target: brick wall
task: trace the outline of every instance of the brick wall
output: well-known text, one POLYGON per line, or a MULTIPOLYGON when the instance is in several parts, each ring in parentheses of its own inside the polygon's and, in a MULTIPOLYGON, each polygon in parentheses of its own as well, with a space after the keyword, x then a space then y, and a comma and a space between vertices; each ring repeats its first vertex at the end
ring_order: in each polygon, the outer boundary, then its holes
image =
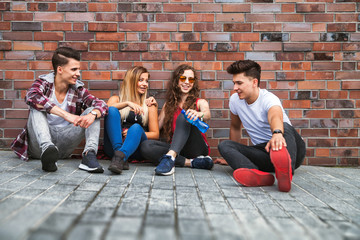
MULTIPOLYGON (((185 63, 193 65, 200 73, 202 91, 200 96, 209 100, 212 116, 208 135, 214 157, 219 156, 217 149, 218 142, 229 137, 229 120, 228 99, 232 92, 231 76, 226 73, 227 66, 235 60, 250 59, 258 61, 263 68, 261 88, 266 88, 279 96, 293 124, 305 139, 308 147, 305 164, 318 165, 359 165, 360 125, 360 52, 359 14, 360 0, 259 0, 149 0, 142 2, 127 0, 120 2, 111 0, 87 1, 68 1, 43 0, 39 1, 0 1, 0 149, 8 149, 10 143, 26 123, 27 107, 22 99, 35 77, 51 69, 51 54, 58 46, 70 46, 82 51, 81 57, 82 79, 93 94, 105 100, 117 92, 126 69, 134 65, 143 65, 151 71, 150 91, 162 105, 165 86, 171 72, 178 64, 185 63)), ((246 137, 243 143, 250 143, 246 137)))

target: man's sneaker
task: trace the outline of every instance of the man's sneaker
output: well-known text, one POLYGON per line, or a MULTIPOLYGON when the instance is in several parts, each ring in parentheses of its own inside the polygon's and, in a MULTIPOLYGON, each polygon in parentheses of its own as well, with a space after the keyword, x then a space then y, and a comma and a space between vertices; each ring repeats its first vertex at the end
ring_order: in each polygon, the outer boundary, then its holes
POLYGON ((58 149, 55 145, 49 145, 43 152, 41 155, 42 169, 45 171, 50 172, 54 172, 57 170, 57 166, 56 163, 59 158, 59 154, 58 149))
POLYGON ((240 169, 236 169, 233 173, 233 176, 237 182, 238 182, 245 186, 250 187, 268 186, 272 186, 274 183, 275 179, 273 175, 271 173, 265 172, 256 169, 238 168, 240 169))
POLYGON ((158 175, 170 175, 174 173, 175 169, 174 164, 175 166, 175 161, 173 161, 169 155, 163 155, 160 160, 160 164, 156 167, 155 172, 158 175))
POLYGON ((214 165, 212 158, 209 156, 199 156, 195 158, 194 158, 191 163, 191 167, 201 169, 206 169, 211 170, 214 165))
POLYGON ((276 151, 270 150, 270 157, 275 169, 275 173, 278 183, 278 187, 279 191, 285 192, 289 192, 291 189, 292 172, 290 155, 285 147, 284 147, 280 150, 276 151))
POLYGON ((79 164, 79 169, 87 171, 91 173, 103 173, 104 171, 103 167, 99 164, 94 151, 88 151, 85 155, 84 153, 80 166, 79 164))
POLYGON ((116 174, 121 174, 121 173, 124 168, 125 160, 124 162, 125 154, 121 151, 116 151, 115 150, 114 155, 112 158, 110 166, 107 169, 116 174))

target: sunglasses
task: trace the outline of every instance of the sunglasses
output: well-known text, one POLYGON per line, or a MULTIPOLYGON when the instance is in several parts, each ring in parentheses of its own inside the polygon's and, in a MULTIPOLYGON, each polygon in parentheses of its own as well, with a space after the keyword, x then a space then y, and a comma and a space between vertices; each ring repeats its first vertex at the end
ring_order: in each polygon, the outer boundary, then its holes
POLYGON ((189 81, 189 83, 194 83, 195 82, 195 78, 193 77, 180 76, 179 79, 181 82, 185 82, 187 78, 189 81))

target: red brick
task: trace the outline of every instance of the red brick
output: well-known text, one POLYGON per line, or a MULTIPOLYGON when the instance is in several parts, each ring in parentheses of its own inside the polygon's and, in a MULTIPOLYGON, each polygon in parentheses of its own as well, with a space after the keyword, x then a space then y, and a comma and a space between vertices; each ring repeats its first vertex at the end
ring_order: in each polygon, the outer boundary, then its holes
POLYGON ((5 79, 9 79, 18 80, 20 79, 25 80, 34 80, 34 72, 32 71, 6 71, 5 74, 5 79))
POLYGON ((335 147, 336 145, 336 140, 334 139, 308 139, 308 147, 335 147))
POLYGON ((233 52, 238 51, 237 43, 210 43, 209 49, 210 51, 223 52, 233 52))
POLYGON ((348 92, 346 91, 320 91, 320 96, 319 94, 320 99, 347 99, 348 97, 348 92))
POLYGON ((309 80, 330 80, 334 79, 334 73, 332 72, 319 72, 315 71, 317 72, 306 72, 306 79, 309 80))
POLYGON ((207 52, 187 52, 186 54, 187 60, 192 61, 214 61, 215 59, 215 53, 207 52))
POLYGON ((360 43, 344 43, 343 46, 343 51, 359 51, 360 49, 360 43))
POLYGON ((20 13, 4 12, 3 15, 3 20, 6 21, 33 21, 33 13, 20 13))
POLYGON ((0 2, 0 11, 9 11, 10 10, 10 6, 11 2, 0 2))
POLYGON ((116 32, 117 30, 117 24, 115 23, 99 23, 89 22, 88 25, 88 31, 92 31, 109 32, 116 32))
POLYGON ((71 31, 72 28, 71 23, 61 22, 43 22, 43 31, 71 31))
POLYGON ((251 12, 251 5, 248 3, 237 3, 235 4, 223 4, 222 6, 223 12, 251 12))
POLYGON ((86 21, 91 22, 95 20, 95 13, 90 12, 92 13, 86 12, 87 13, 77 12, 69 12, 65 13, 65 18, 67 22, 81 22, 86 21))
POLYGON ((36 70, 50 70, 52 69, 52 65, 51 62, 37 61, 32 61, 30 62, 29 63, 29 69, 36 70))
POLYGON ((337 82, 333 81, 328 81, 327 85, 327 89, 330 90, 339 90, 340 88, 340 84, 342 83, 335 81, 337 82))
POLYGON ((341 43, 313 43, 313 51, 340 51, 341 49, 341 43))
POLYGON ((57 48, 58 47, 57 42, 44 42, 43 49, 45 51, 55 51, 57 48))
POLYGON ((7 69, 12 70, 16 70, 27 69, 27 62, 25 61, 0 61, 0 69, 5 70, 7 69))
POLYGON ((0 30, 10 30, 11 28, 10 22, 0 22, 0 30))
POLYGON ((341 66, 339 62, 314 62, 313 65, 313 70, 340 70, 341 66))
POLYGON ((88 42, 72 42, 66 41, 68 42, 59 42, 59 47, 71 47, 77 50, 78 51, 87 51, 88 49, 88 42))
POLYGON ((35 32, 34 35, 34 40, 37 41, 60 41, 64 40, 64 33, 62 32, 35 32))
POLYGON ((332 111, 330 110, 308 110, 304 111, 304 117, 309 118, 331 118, 332 114, 332 111))
POLYGON ((111 62, 107 61, 103 62, 95 61, 97 62, 90 62, 90 70, 116 70, 118 69, 118 65, 117 62, 111 62))
POLYGON ((199 32, 221 32, 222 30, 222 24, 214 23, 194 23, 194 31, 199 32))
POLYGON ((303 137, 328 137, 329 135, 329 130, 327 129, 301 129, 301 134, 299 134, 303 137))
POLYGON ((250 32, 251 30, 251 24, 247 23, 224 23, 223 30, 225 32, 250 32))
POLYGON ((253 47, 254 51, 281 51, 282 49, 282 43, 280 42, 268 42, 264 43, 254 43, 253 47))
POLYGON ((308 14, 306 15, 305 16, 305 22, 333 22, 334 20, 334 15, 332 14, 308 14))
POLYGON ((215 14, 207 13, 199 14, 195 14, 196 13, 192 14, 188 14, 187 13, 185 22, 214 22, 215 20, 215 14))
POLYGON ((123 33, 96 33, 96 41, 124 41, 125 39, 125 34, 123 33))
POLYGON ((330 12, 352 12, 356 11, 356 3, 328 3, 327 6, 327 11, 330 12))
POLYGON ((358 129, 330 129, 330 137, 357 137, 358 135, 358 129))
POLYGON ((230 34, 228 33, 203 33, 201 34, 202 38, 202 41, 213 41, 222 42, 222 41, 226 42, 230 41, 230 34))
POLYGON ((27 118, 28 116, 29 110, 6 110, 5 113, 5 118, 9 119, 12 118, 19 119, 23 118, 27 118))
MULTIPOLYGON (((220 83, 219 81, 199 81, 199 85, 200 89, 220 89, 221 84, 220 83)), ((214 127, 213 125, 212 127, 214 127)))
POLYGON ((256 23, 263 22, 274 22, 274 14, 245 14, 246 22, 250 23, 252 22, 256 23))
POLYGON ((156 14, 156 22, 184 22, 185 16, 184 14, 156 14))
POLYGON ((217 13, 216 16, 216 22, 244 22, 245 20, 245 14, 233 13, 217 13))
POLYGON ((244 60, 244 53, 234 52, 236 53, 230 52, 217 52, 216 55, 216 59, 219 61, 232 61, 232 63, 235 59, 238 60, 244 60))
POLYGON ((32 51, 11 51, 9 52, 5 52, 5 59, 14 60, 20 60, 24 59, 25 60, 29 60, 34 59, 34 52, 32 51))
POLYGON ((161 31, 169 32, 167 31, 172 32, 177 31, 177 23, 149 23, 149 31, 158 31, 163 32, 161 31))
POLYGON ((312 42, 315 41, 319 41, 320 39, 320 35, 317 33, 292 33, 290 38, 292 39, 290 40, 295 42, 297 41, 301 42, 306 41, 304 42, 308 41, 312 42))
POLYGON ((147 61, 168 61, 169 59, 169 53, 167 52, 144 52, 146 53, 142 53, 142 60, 147 61))
POLYGON ((90 61, 109 61, 110 59, 110 53, 108 52, 83 52, 81 55, 81 60, 85 61, 89 60, 90 61))
POLYGON ((14 81, 14 89, 26 89, 26 90, 30 88, 33 83, 33 81, 14 81))
POLYGON ((55 12, 56 10, 56 3, 27 3, 27 10, 30 11, 36 12, 39 11, 44 11, 55 12))
POLYGON ((144 41, 165 41, 170 42, 170 33, 142 33, 141 40, 144 41))
POLYGON ((172 41, 179 41, 192 42, 190 41, 199 42, 200 40, 200 33, 171 33, 171 37, 172 41))
POLYGON ((303 22, 304 18, 304 15, 300 14, 276 14, 275 17, 275 21, 278 22, 303 22))
POLYGON ((194 67, 195 69, 208 70, 221 70, 222 68, 222 63, 220 62, 207 62, 203 61, 205 62, 194 62, 194 67))
POLYGON ((312 31, 315 32, 326 32, 327 26, 327 24, 325 23, 313 23, 312 26, 312 31))
POLYGON ((77 22, 73 23, 73 31, 85 31, 85 25, 86 27, 85 23, 75 23, 77 22))
POLYGON ((65 36, 65 40, 68 41, 93 41, 94 39, 94 33, 87 32, 89 33, 83 32, 66 32, 65 36))
POLYGON ((62 13, 58 13, 50 12, 52 13, 44 12, 35 12, 34 15, 34 20, 37 21, 64 21, 64 14, 62 13))
POLYGON ((239 51, 246 51, 250 52, 253 51, 252 43, 239 43, 239 51))
MULTIPOLYGON (((142 66, 150 70, 162 70, 162 62, 138 62, 137 64, 138 66, 142 66)), ((151 71, 151 76, 155 79, 159 79, 157 78, 156 78, 154 74, 151 71)))
POLYGON ((208 43, 203 43, 205 42, 199 43, 192 43, 180 42, 180 51, 207 51, 208 49, 208 43))
POLYGON ((303 82, 298 82, 298 89, 325 89, 326 87, 325 81, 301 81, 303 82))
POLYGON ((253 26, 253 31, 263 31, 278 32, 282 31, 282 24, 278 23, 254 23, 253 26))
POLYGON ((207 3, 209 4, 193 4, 193 12, 203 12, 207 13, 212 12, 220 12, 222 11, 221 6, 223 5, 219 4, 213 4, 207 3))
POLYGON ((309 23, 284 23, 283 26, 283 31, 290 32, 310 32, 311 30, 311 24, 309 23))
POLYGON ((216 90, 205 90, 201 92, 201 98, 205 98, 210 100, 211 99, 228 99, 229 97, 229 93, 226 91, 224 92, 216 90))
POLYGON ((337 146, 341 147, 356 146, 360 146, 360 140, 359 138, 355 138, 351 139, 352 138, 348 138, 346 139, 338 139, 337 142, 338 142, 337 146))
POLYGON ((356 30, 356 24, 354 23, 329 23, 328 26, 328 32, 355 32, 356 30))
POLYGON ((360 72, 336 72, 336 79, 342 80, 345 79, 360 79, 360 72))
MULTIPOLYGON (((178 43, 165 43, 161 42, 159 43, 149 43, 149 50, 152 51, 177 51, 179 50, 178 45, 178 43)), ((172 54, 174 54, 173 52, 172 54)), ((172 60, 174 60, 173 58, 172 60)))
MULTIPOLYGON (((28 120, 20 119, 7 119, 3 120, 0 120, 0 128, 23 128, 25 125, 27 121, 28 120)), ((0 105, 2 109, 3 107, 1 102, 4 100, 0 100, 0 105)))
POLYGON ((88 11, 91 12, 116 12, 118 7, 116 3, 88 3, 88 11))
POLYGON ((340 89, 360 89, 360 81, 342 81, 342 88, 340 89))
POLYGON ((109 71, 82 71, 82 79, 87 80, 108 80, 112 79, 110 77, 111 75, 109 71))
POLYGON ((161 10, 161 4, 159 3, 134 3, 133 6, 133 11, 136 12, 160 12, 161 10))
POLYGON ((178 24, 179 30, 180 31, 186 31, 191 32, 192 30, 192 23, 180 23, 178 24))
POLYGON ((163 12, 176 12, 174 13, 183 12, 192 12, 192 4, 181 4, 169 3, 171 4, 164 3, 163 6, 163 12))
POLYGON ((129 42, 137 42, 141 40, 140 38, 140 34, 138 33, 132 32, 128 32, 126 35, 126 41, 129 42))
POLYGON ((122 22, 124 21, 124 17, 122 13, 96 13, 95 20, 98 21, 115 22, 122 22))
POLYGON ((7 42, 0 42, 0 51, 10 51, 12 50, 12 46, 11 42, 5 41, 7 42))
POLYGON ((349 95, 350 99, 360 99, 360 91, 350 91, 350 97, 349 95))
POLYGON ((347 147, 348 148, 343 148, 331 149, 331 156, 334 157, 354 157, 358 156, 358 149, 350 149, 347 147))
POLYGON ((90 43, 90 51, 118 51, 118 43, 103 43, 98 42, 94 43, 90 43))
POLYGON ((336 14, 335 17, 335 21, 338 22, 356 22, 358 18, 358 14, 336 14))
POLYGON ((112 60, 115 61, 139 61, 140 59, 141 53, 139 52, 116 52, 112 54, 112 60))
POLYGON ((310 70, 311 68, 311 63, 309 62, 283 62, 282 66, 283 70, 310 70))
POLYGON ((325 149, 320 148, 316 148, 316 152, 315 156, 318 157, 329 157, 330 155, 330 149, 325 148, 325 149))
POLYGON ((231 41, 247 42, 248 41, 256 42, 259 41, 260 37, 260 34, 258 33, 232 33, 231 36, 231 41))
POLYGON ((314 3, 310 4, 304 3, 306 4, 298 3, 297 2, 296 8, 296 12, 325 12, 325 4, 314 3))
MULTIPOLYGON (((288 4, 282 4, 281 8, 281 12, 293 12, 291 13, 295 12, 295 5, 294 3, 290 3, 288 4)), ((278 2, 280 2, 279 0, 278 2)))
POLYGON ((148 50, 148 46, 147 43, 121 43, 119 47, 120 50, 123 51, 146 51, 148 50))
POLYGON ((16 40, 25 41, 29 41, 33 40, 32 37, 32 32, 3 32, 2 35, 4 40, 16 40))

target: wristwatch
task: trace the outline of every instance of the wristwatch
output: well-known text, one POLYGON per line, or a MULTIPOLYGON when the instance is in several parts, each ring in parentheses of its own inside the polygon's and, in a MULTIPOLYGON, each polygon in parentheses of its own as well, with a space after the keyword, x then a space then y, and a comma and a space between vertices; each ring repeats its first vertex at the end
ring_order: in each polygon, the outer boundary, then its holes
POLYGON ((95 119, 99 118, 97 117, 97 113, 98 112, 94 111, 89 112, 95 116, 95 119))
POLYGON ((273 132, 273 134, 278 134, 279 133, 283 134, 281 130, 279 129, 275 129, 273 132))

